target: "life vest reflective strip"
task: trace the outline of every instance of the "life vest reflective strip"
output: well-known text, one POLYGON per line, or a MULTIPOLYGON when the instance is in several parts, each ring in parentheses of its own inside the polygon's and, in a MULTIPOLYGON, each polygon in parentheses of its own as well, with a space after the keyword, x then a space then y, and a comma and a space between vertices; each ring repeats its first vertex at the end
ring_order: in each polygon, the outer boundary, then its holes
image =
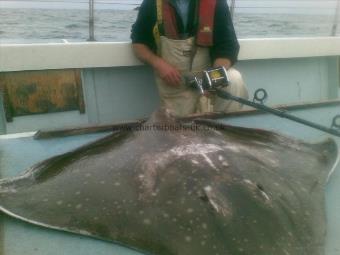
MULTIPOLYGON (((213 45, 213 37, 214 21, 216 4, 216 0, 200 0, 199 2, 198 25, 196 37, 196 44, 204 47, 208 47, 213 45)), ((154 34, 157 45, 159 42, 159 35, 162 34, 160 28, 165 36, 171 39, 180 39, 179 36, 177 26, 176 16, 174 8, 168 3, 168 0, 156 0, 157 12, 157 23, 154 29, 154 34)))

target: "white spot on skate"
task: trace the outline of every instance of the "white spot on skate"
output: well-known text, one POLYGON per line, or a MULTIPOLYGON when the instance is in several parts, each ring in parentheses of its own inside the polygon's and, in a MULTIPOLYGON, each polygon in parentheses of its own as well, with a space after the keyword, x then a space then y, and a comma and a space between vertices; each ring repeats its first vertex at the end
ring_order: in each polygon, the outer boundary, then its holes
POLYGON ((188 208, 187 211, 189 213, 193 213, 195 211, 191 208, 188 208))
POLYGON ((222 165, 226 167, 229 167, 229 163, 226 161, 224 161, 223 163, 222 161, 222 165))
POLYGON ((214 144, 192 144, 188 145, 175 147, 173 149, 169 150, 176 155, 179 156, 194 155, 205 154, 220 151, 224 150, 223 149, 223 148, 214 144))
POLYGON ((151 220, 149 219, 144 219, 143 222, 145 225, 150 225, 151 224, 151 220))
POLYGON ((247 179, 244 179, 244 182, 250 185, 254 185, 254 183, 247 179))
POLYGON ((189 144, 191 145, 187 145, 175 147, 170 150, 170 152, 176 156, 181 157, 189 155, 199 155, 203 156, 207 163, 213 168, 217 170, 216 166, 214 165, 212 161, 206 154, 215 152, 219 151, 223 151, 223 148, 217 145, 213 144, 189 144))
POLYGON ((191 242, 192 238, 190 236, 186 236, 185 239, 186 242, 191 242))
POLYGON ((241 152, 241 149, 240 151, 239 146, 228 145, 224 145, 226 146, 223 146, 223 148, 228 149, 232 151, 237 153, 241 152))
POLYGON ((191 161, 193 164, 198 165, 199 163, 199 162, 195 160, 191 160, 191 161))
POLYGON ((264 196, 266 200, 270 201, 270 197, 263 191, 261 189, 261 194, 264 196))
POLYGON ((91 235, 91 233, 87 231, 83 230, 79 230, 79 234, 84 235, 91 235))
POLYGON ((216 170, 218 170, 216 166, 215 166, 210 158, 205 154, 201 154, 205 159, 208 164, 213 168, 216 170))

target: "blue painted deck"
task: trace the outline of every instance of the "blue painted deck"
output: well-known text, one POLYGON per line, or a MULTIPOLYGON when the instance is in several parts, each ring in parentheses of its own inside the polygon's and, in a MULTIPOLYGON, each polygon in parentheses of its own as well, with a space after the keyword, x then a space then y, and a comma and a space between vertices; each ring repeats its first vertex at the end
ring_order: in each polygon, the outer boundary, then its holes
MULTIPOLYGON (((141 254, 131 250, 111 243, 57 231, 50 230, 35 226, 12 219, 3 215, 0 219, 0 254, 7 255, 70 255, 68 254, 77 255, 134 255, 141 254)), ((106 135, 107 134, 91 134, 87 135, 45 140, 34 140, 31 138, 20 138, 16 139, 0 140, 0 173, 1 177, 8 177, 16 175, 35 163, 51 156, 65 152, 106 135)), ((260 114, 258 115, 243 116, 220 119, 222 122, 234 125, 270 129, 301 139, 312 142, 320 141, 329 136, 323 133, 290 121, 266 114, 260 114)), ((340 166, 338 166, 335 172, 332 176, 326 190, 326 205, 328 224, 328 230, 326 250, 327 255, 340 255, 340 245, 339 241, 340 231, 340 166)), ((339 106, 329 106, 325 107, 313 108, 307 110, 293 110, 292 114, 329 126, 333 117, 340 113, 339 106)), ((340 148, 340 138, 336 138, 336 140, 340 148)))

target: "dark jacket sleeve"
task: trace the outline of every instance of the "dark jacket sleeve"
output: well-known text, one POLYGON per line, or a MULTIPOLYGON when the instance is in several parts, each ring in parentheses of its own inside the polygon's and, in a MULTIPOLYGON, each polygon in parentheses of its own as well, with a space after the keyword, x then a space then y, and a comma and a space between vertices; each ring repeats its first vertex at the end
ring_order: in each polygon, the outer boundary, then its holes
POLYGON ((239 48, 240 48, 235 32, 228 6, 225 0, 217 0, 215 15, 214 22, 214 32, 213 37, 214 45, 212 46, 210 51, 213 62, 216 58, 228 58, 233 64, 237 61, 237 57, 239 52, 239 48))
POLYGON ((140 43, 145 45, 149 47, 150 49, 155 50, 156 46, 153 34, 153 28, 156 23, 156 7, 155 0, 143 0, 142 4, 141 4, 137 18, 135 23, 132 25, 131 36, 132 43, 140 43))

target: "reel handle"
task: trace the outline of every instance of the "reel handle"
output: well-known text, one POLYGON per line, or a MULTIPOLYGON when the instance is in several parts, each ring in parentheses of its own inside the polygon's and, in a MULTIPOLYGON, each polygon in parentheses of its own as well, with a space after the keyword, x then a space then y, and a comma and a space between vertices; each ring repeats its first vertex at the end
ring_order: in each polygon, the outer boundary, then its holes
POLYGON ((336 115, 333 119, 331 128, 337 129, 340 130, 340 115, 336 115))
POLYGON ((262 88, 258 89, 257 89, 254 94, 253 101, 255 103, 257 103, 264 104, 268 97, 268 94, 266 90, 262 88))

